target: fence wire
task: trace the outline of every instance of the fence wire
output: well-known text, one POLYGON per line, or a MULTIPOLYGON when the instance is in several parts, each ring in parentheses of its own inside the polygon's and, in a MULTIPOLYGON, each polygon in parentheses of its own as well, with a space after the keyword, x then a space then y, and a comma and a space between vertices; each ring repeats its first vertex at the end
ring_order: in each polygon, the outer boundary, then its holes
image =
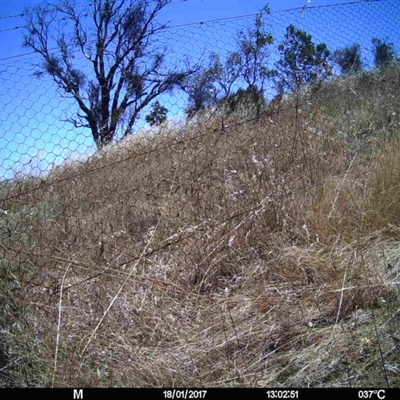
MULTIPOLYGON (((260 223, 270 231, 297 223, 297 215, 285 212, 296 209, 297 193, 308 188, 330 168, 330 150, 342 151, 344 144, 354 143, 354 151, 368 150, 370 134, 379 131, 389 135, 397 129, 399 100, 388 95, 389 85, 373 72, 372 37, 398 44, 400 15, 396 1, 354 2, 328 7, 309 7, 265 14, 265 27, 274 37, 270 55, 272 65, 281 58, 279 46, 290 23, 310 34, 314 43, 326 43, 331 52, 358 43, 361 48, 366 72, 362 87, 358 75, 341 77, 338 72, 316 89, 308 88, 294 94, 286 94, 276 102, 277 88, 275 80, 266 81, 263 88, 266 103, 258 114, 251 103, 243 103, 231 114, 217 107, 209 107, 189 119, 185 113, 188 102, 187 94, 181 90, 162 97, 162 103, 169 110, 168 120, 159 126, 150 128, 141 117, 131 135, 98 152, 88 129, 73 127, 66 119, 77 112, 74 102, 58 91, 50 79, 33 77, 37 60, 31 56, 0 64, 0 143, 1 147, 0 184, 0 260, 2 274, 17 285, 21 281, 28 282, 27 287, 44 289, 37 296, 54 296, 59 293, 65 268, 71 266, 65 288, 76 289, 84 285, 92 285, 82 298, 96 292, 96 282, 102 275, 114 279, 126 277, 126 271, 134 266, 153 285, 162 287, 163 278, 169 274, 168 261, 175 252, 180 252, 182 267, 173 280, 198 286, 200 294, 218 287, 220 277, 231 273, 239 249, 243 251, 249 238, 244 235, 235 238, 232 234, 240 226, 253 227, 260 223), (219 246, 233 249, 224 261, 212 259, 219 246), (347 114, 349 109, 361 111, 369 117, 364 120, 347 114), (315 159, 304 156, 304 150, 312 148, 315 159), (159 264, 158 272, 149 269, 149 264, 159 264), (220 262, 226 269, 213 274, 220 262), (210 247, 211 236, 220 238, 210 247), (306 170, 307 179, 296 178, 306 170), (370 125, 372 115, 376 125, 370 125)), ((165 29, 159 35, 159 40, 169 46, 172 62, 208 60, 212 53, 217 53, 223 61, 234 50, 238 33, 254 26, 255 15, 165 29)), ((399 69, 394 65, 387 73, 398 77, 399 69)), ((344 157, 353 157, 344 151, 344 157)), ((171 291, 182 289, 169 287, 171 291)))
MULTIPOLYGON (((289 111, 310 108, 310 97, 303 93, 290 101, 267 105, 254 123, 254 111, 248 103, 229 117, 211 108, 197 117, 197 124, 185 117, 184 109, 187 99, 183 92, 168 96, 163 105, 175 112, 161 128, 147 130, 143 123, 134 134, 100 154, 95 152, 90 135, 84 129, 72 128, 64 118, 76 111, 73 102, 57 93, 49 80, 31 78, 35 68, 31 59, 22 58, 18 64, 2 64, 1 115, 2 146, 0 171, 4 178, 1 184, 1 219, 0 232, 2 243, 14 251, 30 251, 34 245, 34 255, 68 253, 72 258, 90 260, 97 265, 99 260, 134 259, 157 224, 161 223, 156 236, 161 249, 170 238, 193 228, 227 221, 245 210, 260 207, 269 195, 272 181, 280 178, 272 175, 271 160, 281 146, 279 133, 290 121, 294 114, 289 111), (288 113, 280 125, 279 110, 288 113)), ((374 37, 397 40, 396 24, 400 16, 394 2, 368 2, 348 3, 331 7, 304 8, 271 13, 265 17, 266 29, 274 35, 274 42, 270 55, 272 61, 279 59, 278 45, 282 42, 286 27, 291 24, 311 34, 314 43, 327 43, 332 50, 359 42, 364 50, 364 65, 371 65, 370 39, 374 37), (376 14, 390 12, 391 20, 385 18, 377 19, 376 14)), ((177 60, 204 59, 216 52, 222 59, 233 51, 238 34, 253 26, 255 15, 167 29, 161 32, 162 39, 172 47, 171 53, 177 60)), ((314 93, 313 101, 332 106, 335 97, 345 92, 353 96, 353 103, 361 95, 351 88, 332 85, 329 96, 325 90, 323 101, 314 93)), ((277 92, 273 79, 264 86, 264 95, 270 101, 277 92)), ((288 189, 278 185, 279 196, 287 196, 288 189)), ((383 119, 395 111, 387 109, 383 119)))
MULTIPOLYGON (((21 58, 18 63, 2 65, 1 112, 1 200, 2 214, 0 235, 3 242, 29 246, 35 244, 39 253, 45 249, 58 249, 74 254, 88 248, 96 249, 106 242, 110 260, 131 242, 140 247, 149 231, 157 222, 160 215, 168 215, 168 227, 161 241, 189 227, 202 225, 209 221, 224 221, 246 208, 252 209, 267 197, 266 176, 270 157, 279 147, 279 136, 261 135, 258 130, 280 130, 277 107, 281 110, 306 109, 310 104, 310 98, 303 93, 296 103, 282 101, 278 107, 270 103, 262 111, 263 122, 249 128, 254 116, 250 105, 244 106, 231 117, 210 109, 194 122, 186 117, 184 112, 187 96, 182 92, 167 97, 164 104, 170 111, 170 120, 160 128, 148 130, 144 123, 138 125, 138 131, 103 153, 97 155, 87 130, 72 127, 65 121, 66 115, 76 112, 73 102, 57 93, 51 81, 31 78, 35 68, 31 59, 21 58)), ((375 37, 396 42, 398 33, 395 28, 400 16, 395 3, 389 1, 348 3, 329 7, 304 8, 272 13, 266 16, 266 29, 272 32, 275 40, 270 55, 272 61, 280 58, 278 47, 289 23, 311 34, 315 43, 327 43, 332 50, 359 42, 364 52, 363 64, 371 65, 370 39, 375 37), (390 12, 391 19, 375 17, 390 12)), ((176 59, 204 59, 216 52, 222 59, 234 50, 236 36, 254 23, 254 15, 167 29, 160 34, 176 59)), ((341 92, 350 94, 354 103, 361 94, 350 88, 332 84, 332 89, 319 105, 331 104, 341 92)), ((276 85, 272 79, 264 85, 264 95, 270 101, 276 93, 276 85)), ((389 120, 394 111, 387 109, 379 111, 389 120)), ((314 93, 313 102, 319 97, 314 93)))

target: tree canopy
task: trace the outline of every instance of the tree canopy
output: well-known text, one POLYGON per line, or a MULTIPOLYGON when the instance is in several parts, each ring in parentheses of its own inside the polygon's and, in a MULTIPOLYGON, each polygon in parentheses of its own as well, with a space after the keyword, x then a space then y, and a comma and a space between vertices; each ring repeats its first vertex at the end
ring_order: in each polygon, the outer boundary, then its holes
POLYGON ((294 92, 304 87, 326 79, 331 73, 331 67, 328 60, 330 53, 325 43, 315 45, 310 34, 297 28, 292 24, 287 27, 285 36, 283 41, 278 47, 281 57, 277 64, 278 87, 285 89, 289 92, 294 92))
POLYGON ((373 46, 374 60, 375 66, 377 68, 384 67, 386 66, 396 59, 396 54, 395 49, 393 43, 388 43, 378 38, 372 38, 371 42, 373 46))
POLYGON ((333 59, 338 65, 340 69, 342 74, 354 73, 362 71, 363 67, 361 56, 361 49, 359 44, 353 44, 353 45, 340 49, 336 50, 333 55, 333 59))
MULTIPOLYGON (((229 104, 229 109, 235 108, 239 101, 257 101, 258 105, 264 101, 263 94, 265 84, 276 72, 268 66, 271 60, 270 48, 274 41, 272 34, 265 29, 265 24, 262 17, 262 12, 256 15, 253 26, 238 32, 234 51, 230 52, 224 62, 219 54, 212 53, 209 60, 208 66, 203 68, 199 74, 186 80, 186 91, 189 97, 189 105, 186 112, 189 117, 196 112, 209 106, 214 106, 220 104, 229 104), (246 88, 235 89, 239 83, 245 84, 246 88)), ((262 11, 269 14, 269 9, 265 7, 262 11)))
POLYGON ((32 50, 40 56, 42 62, 38 65, 37 76, 49 75, 64 94, 76 101, 80 111, 75 116, 68 119, 75 127, 86 127, 90 129, 94 140, 99 149, 116 139, 128 135, 142 111, 155 99, 160 95, 181 86, 184 79, 195 71, 187 66, 183 69, 167 65, 166 58, 167 49, 159 40, 159 33, 168 25, 157 23, 156 19, 161 10, 173 0, 93 0, 85 7, 78 6, 73 0, 62 0, 55 4, 50 3, 34 7, 25 14, 26 21, 24 41, 24 46, 32 50))

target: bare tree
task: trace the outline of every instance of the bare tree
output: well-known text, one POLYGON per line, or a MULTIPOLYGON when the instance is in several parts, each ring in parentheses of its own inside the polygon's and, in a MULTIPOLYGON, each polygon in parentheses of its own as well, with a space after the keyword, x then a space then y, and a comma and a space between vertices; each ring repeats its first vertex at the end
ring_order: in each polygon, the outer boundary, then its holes
POLYGON ((134 124, 143 110, 150 102, 163 93, 179 88, 185 78, 195 72, 186 65, 184 69, 166 67, 166 49, 158 39, 159 32, 168 26, 164 24, 158 24, 155 20, 161 10, 173 0, 94 0, 85 8, 76 5, 73 0, 61 0, 56 4, 47 3, 33 8, 26 13, 26 32, 23 45, 41 56, 42 62, 38 66, 37 76, 49 75, 61 91, 76 101, 79 107, 76 117, 67 119, 76 127, 86 127, 90 129, 94 140, 99 149, 117 139, 119 130, 122 138, 130 133, 134 124))

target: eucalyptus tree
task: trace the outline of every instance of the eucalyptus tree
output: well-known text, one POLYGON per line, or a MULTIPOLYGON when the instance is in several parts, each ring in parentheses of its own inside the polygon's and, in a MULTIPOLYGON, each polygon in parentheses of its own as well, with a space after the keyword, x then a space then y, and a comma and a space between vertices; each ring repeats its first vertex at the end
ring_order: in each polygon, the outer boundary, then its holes
POLYGON ((168 25, 157 22, 160 12, 173 0, 94 0, 83 6, 71 0, 62 0, 54 4, 48 3, 36 6, 25 12, 26 26, 25 24, 24 46, 39 55, 41 61, 36 72, 37 77, 49 76, 64 95, 74 100, 78 106, 78 112, 67 119, 76 127, 84 127, 89 128, 98 149, 131 133, 133 126, 145 108, 160 95, 181 87, 183 80, 195 72, 186 62, 184 67, 173 66, 166 60, 167 48, 162 40, 162 32, 168 25))

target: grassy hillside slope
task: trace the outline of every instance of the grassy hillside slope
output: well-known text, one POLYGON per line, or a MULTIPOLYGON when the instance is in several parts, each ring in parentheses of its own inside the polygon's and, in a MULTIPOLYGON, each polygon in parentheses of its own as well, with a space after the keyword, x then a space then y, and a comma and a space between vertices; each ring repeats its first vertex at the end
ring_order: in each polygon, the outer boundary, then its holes
POLYGON ((51 172, 44 180, 29 178, 1 186, 0 240, 0 383, 4 386, 119 386, 274 387, 400 386, 400 290, 400 125, 399 112, 400 68, 395 65, 385 70, 337 79, 316 90, 289 98, 258 120, 243 122, 238 115, 227 118, 213 117, 205 123, 173 129, 162 134, 138 134, 84 163, 70 163, 51 172))

